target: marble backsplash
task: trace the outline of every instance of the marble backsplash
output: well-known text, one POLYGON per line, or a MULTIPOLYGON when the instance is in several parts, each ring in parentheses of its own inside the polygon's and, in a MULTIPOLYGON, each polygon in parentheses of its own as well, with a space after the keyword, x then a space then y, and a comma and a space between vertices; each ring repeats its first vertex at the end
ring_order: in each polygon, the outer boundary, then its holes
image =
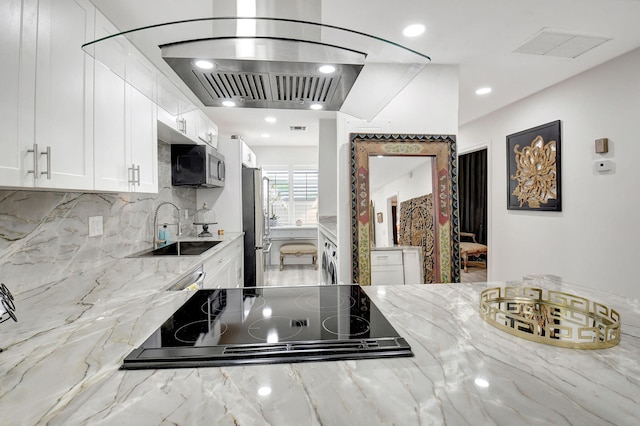
MULTIPOLYGON (((158 142, 158 158, 159 194, 125 193, 92 193, 15 190, 0 190, 0 281, 6 284, 13 293, 17 294, 82 273, 98 266, 103 267, 114 260, 151 247, 153 222, 156 207, 163 201, 170 201, 181 208, 182 237, 196 236, 196 228, 192 225, 196 209, 196 191, 191 188, 175 188, 171 187, 170 164, 170 145, 158 142), (103 216, 103 236, 88 237, 88 219, 92 216, 103 216), (184 214, 185 209, 188 213, 188 219, 184 214)), ((163 206, 159 212, 159 222, 175 223, 176 211, 169 206, 163 206)), ((176 227, 170 227, 171 232, 175 237, 176 227)))

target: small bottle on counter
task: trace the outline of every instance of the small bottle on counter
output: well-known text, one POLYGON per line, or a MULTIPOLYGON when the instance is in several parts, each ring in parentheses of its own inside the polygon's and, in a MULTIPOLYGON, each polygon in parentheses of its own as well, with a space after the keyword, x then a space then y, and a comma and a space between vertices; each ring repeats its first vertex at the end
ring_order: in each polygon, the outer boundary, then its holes
POLYGON ((163 225, 164 231, 164 239, 165 241, 164 245, 169 245, 171 242, 171 237, 170 232, 166 224, 163 225))
POLYGON ((158 239, 161 243, 161 245, 164 245, 166 224, 158 230, 158 239))

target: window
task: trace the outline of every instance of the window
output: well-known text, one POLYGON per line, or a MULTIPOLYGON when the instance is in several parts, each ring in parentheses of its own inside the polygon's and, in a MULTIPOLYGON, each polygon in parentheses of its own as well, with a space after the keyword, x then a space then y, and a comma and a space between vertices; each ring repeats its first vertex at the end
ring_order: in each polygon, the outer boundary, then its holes
POLYGON ((303 224, 317 224, 318 170, 297 167, 265 167, 262 174, 269 179, 270 217, 276 216, 278 225, 295 225, 298 220, 303 224))

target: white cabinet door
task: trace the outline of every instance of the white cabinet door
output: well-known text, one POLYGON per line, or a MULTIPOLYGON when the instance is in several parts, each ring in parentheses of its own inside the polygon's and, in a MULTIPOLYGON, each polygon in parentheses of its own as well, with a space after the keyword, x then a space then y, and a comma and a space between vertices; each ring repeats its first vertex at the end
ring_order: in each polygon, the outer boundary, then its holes
POLYGON ((35 140, 41 152, 48 152, 38 156, 38 168, 43 174, 36 179, 35 186, 45 188, 78 189, 93 189, 93 112, 93 60, 80 48, 83 43, 93 40, 95 9, 88 0, 40 0, 38 11, 38 29, 36 55, 37 59, 35 90, 35 140))
POLYGON ((35 61, 36 7, 28 8, 22 0, 2 0, 0 4, 0 26, 2 33, 0 37, 0 56, 3 62, 0 68, 0 92, 2 99, 0 103, 0 160, 0 186, 34 186, 34 175, 27 172, 34 167, 34 154, 26 151, 34 145, 33 132, 33 94, 35 79, 35 61))
MULTIPOLYGON (((110 58, 109 68, 98 62, 95 66, 95 94, 94 99, 95 121, 94 125, 95 163, 95 189, 109 191, 158 193, 157 152, 157 110, 155 105, 150 99, 153 95, 153 69, 141 59, 139 52, 124 39, 114 39, 102 47, 101 56, 110 58), (135 89, 120 76, 126 76, 128 81, 134 81, 135 89), (137 88, 145 90, 146 94, 141 93, 137 88)), ((97 13, 96 22, 96 37, 103 37, 119 32, 102 14, 97 13)))
POLYGON ((404 283, 403 258, 401 250, 371 250, 371 285, 403 285, 404 283))
POLYGON ((158 166, 157 143, 157 107, 147 96, 131 86, 127 85, 126 89, 126 103, 127 119, 126 123, 127 133, 127 147, 130 152, 130 161, 126 164, 131 164, 132 184, 130 190, 135 192, 158 193, 158 166))
POLYGON ((0 118, 3 130, 2 153, 0 161, 0 185, 9 186, 72 189, 93 189, 93 151, 92 128, 93 60, 83 52, 80 45, 93 39, 95 8, 86 0, 8 0, 0 5, 0 27, 2 31, 0 46, 3 62, 0 73, 0 87, 2 95, 0 118))
MULTIPOLYGON (((95 62, 94 77, 94 156, 95 190, 127 192, 130 178, 128 172, 129 162, 127 148, 125 141, 125 83, 121 76, 125 73, 126 41, 115 38, 104 45, 97 46, 101 49, 97 54, 99 58, 110 58, 107 66, 99 61, 95 62)), ((96 13, 96 25, 95 32, 96 38, 102 38, 117 33, 117 29, 100 13, 96 13)))
POLYGON ((403 249, 403 258, 404 280, 405 284, 424 284, 424 281, 422 271, 422 251, 420 247, 411 247, 413 248, 403 249))
POLYGON ((255 154, 248 146, 243 140, 242 143, 242 164, 248 167, 253 168, 257 167, 257 160, 255 154))
POLYGON ((197 128, 198 118, 200 111, 196 109, 189 110, 191 111, 181 113, 178 117, 178 130, 185 135, 188 139, 197 143, 198 139, 197 128))
POLYGON ((197 137, 199 143, 205 143, 217 149, 218 147, 218 138, 217 127, 208 117, 202 110, 198 110, 197 121, 197 137))
POLYGON ((95 116, 94 131, 95 167, 95 190, 126 192, 129 184, 127 169, 129 162, 127 148, 125 141, 125 98, 124 81, 118 76, 101 64, 96 62, 95 69, 95 87, 94 102, 95 116))
POLYGON ((234 288, 243 286, 244 279, 243 270, 244 266, 243 253, 243 238, 238 239, 204 263, 204 269, 206 276, 204 283, 203 288, 234 288))

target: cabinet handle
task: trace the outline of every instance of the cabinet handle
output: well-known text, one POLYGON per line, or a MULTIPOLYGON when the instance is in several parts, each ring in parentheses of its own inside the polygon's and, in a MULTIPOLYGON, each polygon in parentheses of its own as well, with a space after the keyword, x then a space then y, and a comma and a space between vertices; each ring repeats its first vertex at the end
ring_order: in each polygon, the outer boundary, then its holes
POLYGON ((29 153, 33 153, 34 154, 33 163, 33 169, 28 171, 28 173, 33 173, 35 179, 38 179, 39 175, 38 170, 38 163, 37 159, 38 153, 38 148, 37 144, 33 144, 33 148, 26 151, 29 153))
POLYGON ((186 119, 182 118, 177 118, 177 123, 178 131, 184 134, 186 134, 187 133, 186 128, 186 119))
POLYGON ((133 164, 128 168, 129 172, 129 183, 133 185, 137 185, 140 186, 140 166, 135 166, 137 165, 133 164))
POLYGON ((137 165, 134 170, 137 174, 137 178, 134 183, 136 183, 139 187, 140 185, 140 165, 137 165))
POLYGON ((187 134, 187 120, 183 118, 181 121, 182 126, 181 131, 183 134, 187 134))
POLYGON ((46 175, 47 179, 51 181, 51 147, 47 145, 46 151, 42 152, 41 151, 41 155, 46 155, 47 157, 47 170, 41 172, 41 175, 46 175))

